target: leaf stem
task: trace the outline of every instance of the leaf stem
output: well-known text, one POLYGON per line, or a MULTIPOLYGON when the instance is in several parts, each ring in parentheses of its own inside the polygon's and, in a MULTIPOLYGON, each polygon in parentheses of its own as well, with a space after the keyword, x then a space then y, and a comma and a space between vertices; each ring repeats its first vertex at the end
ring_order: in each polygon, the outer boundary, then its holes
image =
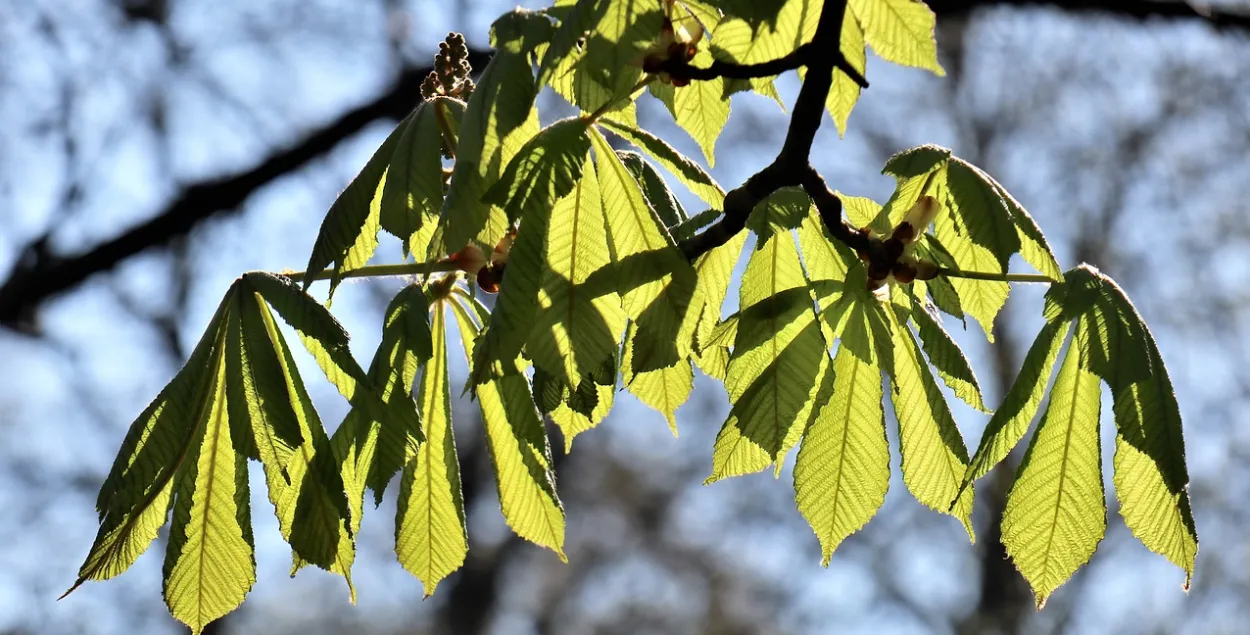
MULTIPOLYGON (((445 259, 433 262, 419 262, 375 265, 367 266, 343 272, 338 276, 342 279, 355 278, 368 278, 407 275, 426 275, 434 273, 455 271, 459 269, 459 264, 451 260, 445 259)), ((333 277, 335 270, 331 268, 316 272, 310 279, 311 281, 326 280, 333 277)), ((300 280, 304 279, 306 272, 277 274, 284 275, 290 278, 300 280)))
POLYGON ((1049 284, 1059 282, 1042 274, 1003 273, 968 271, 946 268, 939 268, 936 275, 958 278, 992 281, 1027 283, 1042 283, 1049 284))
POLYGON ((649 84, 657 78, 652 74, 647 74, 638 82, 624 95, 611 100, 601 106, 591 113, 582 117, 582 120, 587 123, 593 123, 617 106, 622 100, 632 99, 633 94, 649 84))

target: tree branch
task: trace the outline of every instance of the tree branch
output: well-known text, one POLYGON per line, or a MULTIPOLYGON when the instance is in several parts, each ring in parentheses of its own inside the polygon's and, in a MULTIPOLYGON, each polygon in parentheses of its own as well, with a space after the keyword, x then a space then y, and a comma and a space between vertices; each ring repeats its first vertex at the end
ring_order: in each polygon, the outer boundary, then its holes
MULTIPOLYGON (((846 7, 846 0, 825 2, 812 41, 799 49, 807 51, 802 56, 808 71, 796 100, 782 148, 771 164, 748 179, 744 185, 729 192, 726 196, 722 218, 702 233, 680 243, 679 247, 690 262, 708 251, 724 244, 745 227, 746 221, 756 204, 782 187, 820 183, 818 188, 812 188, 823 197, 818 209, 834 237, 845 242, 851 239, 852 230, 843 224, 841 202, 824 186, 824 182, 808 161, 815 135, 821 124, 827 97, 832 85, 834 69, 849 66, 840 52, 840 38, 846 7)), ((868 241, 867 236, 862 236, 862 242, 868 241)))
MULTIPOLYGON (((93 274, 110 270, 120 262, 151 247, 165 244, 177 237, 184 236, 206 219, 235 210, 256 191, 280 177, 298 170, 372 123, 384 119, 401 119, 421 102, 420 84, 434 67, 408 68, 401 72, 387 90, 370 101, 346 112, 292 145, 276 152, 257 165, 243 171, 188 186, 156 216, 81 254, 65 256, 51 254, 47 248, 48 234, 36 240, 28 246, 9 277, 0 288, 0 325, 31 327, 35 309, 45 300, 78 285, 93 274)), ((470 51, 469 62, 476 68, 483 68, 491 56, 489 51, 470 51)))
POLYGON ((1250 30, 1250 12, 1229 11, 1200 5, 1205 3, 1190 2, 1185 0, 1165 0, 1126 2, 1119 0, 928 0, 927 4, 939 18, 963 17, 980 8, 1001 7, 1029 7, 1052 8, 1076 14, 1099 14, 1143 20, 1153 19, 1172 20, 1199 19, 1219 29, 1228 28, 1250 30))
MULTIPOLYGON (((186 234, 205 220, 234 210, 265 184, 302 167, 377 119, 400 119, 420 100, 419 84, 431 67, 403 71, 385 93, 329 122, 286 149, 280 150, 248 170, 186 186, 164 209, 149 220, 81 254, 64 256, 50 253, 47 234, 30 242, 8 280, 0 287, 0 325, 27 324, 42 301, 73 288, 95 273, 108 271, 122 261, 150 248, 162 246, 186 234)), ((1140 20, 1202 21, 1216 28, 1250 31, 1250 13, 1199 7, 1181 0, 1161 0, 1149 2, 1122 2, 1115 0, 927 0, 939 18, 965 17, 978 9, 998 7, 1026 7, 1051 8, 1080 15, 1103 15, 1140 20)), ((681 246, 694 257, 724 243, 743 227, 752 206, 735 212, 727 198, 725 223, 731 214, 742 217, 723 226, 719 223, 681 246)), ((715 73, 706 77, 743 77, 728 73, 758 73, 791 70, 770 65, 793 63, 783 58, 758 65, 741 65, 745 70, 730 70, 714 63, 715 73)), ((745 195, 765 197, 776 189, 769 178, 757 182, 745 195)), ((470 62, 479 69, 489 59, 489 51, 470 51, 470 62)), ((820 211, 826 217, 834 213, 831 200, 820 211)), ((691 79, 699 78, 694 74, 713 71, 691 67, 691 79)), ((848 71, 835 60, 835 67, 848 71)), ((751 200, 743 196, 739 205, 751 200)))

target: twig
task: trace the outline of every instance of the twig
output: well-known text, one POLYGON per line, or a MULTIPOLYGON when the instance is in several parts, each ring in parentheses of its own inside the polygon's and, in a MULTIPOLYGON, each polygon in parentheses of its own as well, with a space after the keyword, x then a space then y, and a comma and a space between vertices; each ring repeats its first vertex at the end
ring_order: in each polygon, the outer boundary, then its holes
MULTIPOLYGON (((782 187, 802 185, 817 202, 822 218, 835 238, 862 253, 873 254, 874 246, 868 237, 846 225, 841 218, 842 204, 826 187, 823 180, 810 164, 809 157, 815 135, 821 124, 826 100, 832 84, 834 69, 840 69, 866 88, 868 83, 845 59, 840 50, 840 36, 847 3, 843 0, 825 2, 812 41, 783 58, 757 65, 714 64, 707 69, 693 71, 711 73, 714 68, 723 76, 731 77, 724 72, 761 73, 750 77, 776 74, 774 70, 805 65, 808 71, 794 107, 783 146, 773 162, 726 195, 722 218, 705 231, 679 244, 681 250, 690 262, 726 242, 745 228, 746 221, 755 205, 782 187)), ((666 69, 673 77, 680 77, 681 68, 676 68, 678 73, 666 69)))
MULTIPOLYGON (((444 259, 432 263, 424 262, 372 265, 339 273, 338 277, 342 279, 411 275, 425 275, 433 273, 456 271, 461 265, 451 260, 444 259)), ((324 269, 311 276, 310 281, 327 280, 335 276, 335 269, 324 269)), ((295 280, 304 280, 307 273, 302 272, 280 274, 295 280)))

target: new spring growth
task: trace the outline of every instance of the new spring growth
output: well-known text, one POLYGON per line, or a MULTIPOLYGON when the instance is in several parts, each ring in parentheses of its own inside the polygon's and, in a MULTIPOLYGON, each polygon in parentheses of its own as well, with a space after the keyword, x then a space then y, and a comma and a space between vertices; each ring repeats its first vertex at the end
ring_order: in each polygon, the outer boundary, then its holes
POLYGON ((645 53, 642 63, 643 71, 654 74, 659 81, 681 87, 688 85, 690 79, 673 78, 666 72, 662 70, 669 60, 675 60, 679 63, 684 64, 692 60, 696 54, 698 44, 702 39, 704 31, 701 23, 683 8, 678 8, 674 0, 666 0, 665 5, 666 13, 659 37, 645 53), (674 16, 675 11, 680 13, 674 16))
POLYGON ((476 86, 469 77, 471 68, 467 60, 469 53, 463 35, 456 33, 449 33, 443 42, 439 43, 439 52, 435 55, 434 70, 426 77, 421 86, 422 98, 429 100, 436 96, 445 96, 467 101, 476 86))
POLYGON ((922 280, 932 279, 937 275, 938 269, 935 263, 917 258, 913 254, 915 246, 920 237, 935 218, 940 208, 935 198, 925 194, 912 206, 902 220, 893 230, 890 237, 884 241, 885 248, 893 263, 889 271, 882 277, 881 272, 870 268, 869 283, 870 289, 876 290, 892 282, 909 283, 917 279, 922 280))
POLYGON ((458 268, 475 277, 480 290, 490 293, 497 293, 504 274, 510 251, 516 236, 515 228, 503 237, 493 250, 488 261, 480 247, 471 243, 450 257, 458 268))

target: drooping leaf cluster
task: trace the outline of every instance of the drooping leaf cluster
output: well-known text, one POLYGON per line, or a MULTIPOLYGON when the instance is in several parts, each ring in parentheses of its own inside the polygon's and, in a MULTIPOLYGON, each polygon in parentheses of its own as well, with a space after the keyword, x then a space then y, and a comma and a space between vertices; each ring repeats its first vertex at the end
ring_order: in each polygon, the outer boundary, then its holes
MULTIPOLYGON (((514 10, 491 26, 495 55, 474 83, 466 77, 462 38, 448 38, 417 108, 401 121, 329 209, 302 277, 247 273, 233 284, 186 365, 133 425, 99 494, 100 531, 74 586, 124 572, 173 516, 165 568, 165 597, 173 615, 196 630, 238 606, 256 579, 246 460, 260 461, 281 531, 293 550, 292 573, 311 563, 350 579, 366 488, 378 503, 397 473, 396 558, 431 592, 466 560, 468 540, 452 414, 451 368, 464 361, 495 471, 502 514, 515 533, 563 557, 565 520, 545 424, 558 425, 567 443, 603 422, 619 390, 628 390, 677 431, 677 412, 691 393, 695 369, 724 383, 732 405, 713 446, 709 482, 772 468, 777 475, 793 449, 795 503, 817 536, 826 565, 843 539, 862 528, 882 506, 891 477, 885 405, 894 413, 904 484, 920 503, 954 517, 973 539, 973 482, 1007 457, 1035 419, 1055 365, 1060 366, 1047 406, 1020 465, 1003 520, 1003 543, 1041 602, 1091 556, 1106 527, 1098 428, 1101 384, 1111 388, 1117 437, 1113 478, 1123 518, 1142 541, 1192 575, 1197 543, 1188 497, 1179 411, 1157 344, 1116 283, 1086 266, 1063 273, 1037 223, 998 181, 943 147, 923 146, 896 154, 883 168, 898 186, 886 203, 836 193, 847 220, 865 236, 895 240, 910 274, 869 275, 870 258, 843 245, 804 190, 783 186, 762 199, 744 220, 747 230, 688 260, 681 246, 724 216, 726 193, 700 165, 636 124, 636 101, 646 90, 659 99, 711 162, 734 93, 755 92, 779 101, 771 78, 694 80, 643 72, 650 59, 677 54, 696 67, 757 64, 784 57, 811 41, 826 5, 821 0, 707 1, 558 0, 547 11, 514 10), (955 423, 946 394, 988 413, 977 378, 941 317, 973 318, 992 341, 991 325, 1007 299, 1013 253, 1050 282, 1043 330, 971 457, 955 423), (413 280, 387 306, 380 345, 366 371, 353 359, 345 330, 307 290, 317 280, 369 275, 376 254, 379 229, 397 236, 413 280), (276 311, 352 408, 329 436, 307 393, 276 311), (582 113, 540 128, 536 98, 548 86, 582 113), (691 216, 667 183, 672 177, 708 208, 691 216), (745 266, 736 303, 726 297, 737 265, 745 266), (478 292, 496 294, 489 308, 478 292)), ((839 46, 848 63, 863 74, 867 47, 886 60, 942 74, 933 39, 933 13, 913 0, 852 0, 845 5, 839 46)), ((839 70, 824 104, 842 133, 861 87, 839 70)))

